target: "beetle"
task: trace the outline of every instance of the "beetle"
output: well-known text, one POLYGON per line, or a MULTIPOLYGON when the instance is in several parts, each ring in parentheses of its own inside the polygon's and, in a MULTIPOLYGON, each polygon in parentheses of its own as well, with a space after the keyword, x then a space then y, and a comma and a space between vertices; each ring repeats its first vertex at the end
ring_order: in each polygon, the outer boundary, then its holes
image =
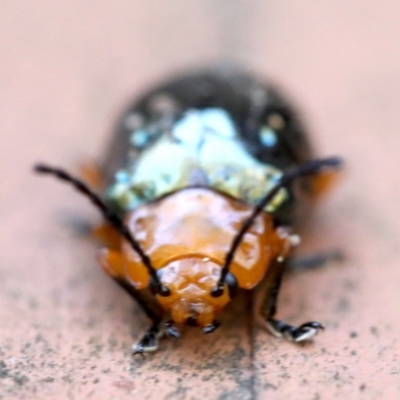
POLYGON ((343 164, 339 157, 316 159, 299 117, 282 94, 271 85, 267 85, 250 75, 234 69, 225 69, 196 72, 170 80, 147 93, 125 112, 99 169, 101 197, 82 180, 61 169, 42 164, 34 166, 37 173, 53 175, 71 184, 98 208, 107 223, 97 231, 108 244, 101 252, 101 265, 106 272, 136 300, 151 321, 149 329, 133 348, 133 354, 156 351, 162 334, 176 338, 181 336, 177 325, 199 326, 205 334, 215 331, 220 324, 216 317, 236 295, 238 289, 251 290, 260 287, 262 293, 259 312, 268 331, 274 335, 298 342, 309 340, 323 328, 321 323, 313 321, 294 326, 275 318, 277 299, 283 275, 291 258, 291 250, 299 241, 292 228, 307 215, 308 208, 330 184, 332 176, 343 164))

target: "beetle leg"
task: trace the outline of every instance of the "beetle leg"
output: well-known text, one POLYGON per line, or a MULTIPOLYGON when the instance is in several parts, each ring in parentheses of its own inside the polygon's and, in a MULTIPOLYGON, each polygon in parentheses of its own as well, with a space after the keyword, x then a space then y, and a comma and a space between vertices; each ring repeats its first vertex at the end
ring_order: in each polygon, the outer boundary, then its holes
POLYGON ((135 344, 132 347, 133 354, 140 354, 146 352, 155 352, 158 348, 158 341, 162 334, 159 327, 162 320, 162 313, 159 311, 155 311, 146 301, 144 297, 140 291, 135 288, 128 282, 124 279, 120 277, 113 277, 114 280, 130 295, 135 299, 142 309, 152 322, 152 324, 141 339, 135 344))
POLYGON ((317 334, 319 330, 323 330, 324 329, 323 325, 318 322, 313 321, 305 323, 297 327, 288 324, 282 321, 269 318, 266 322, 267 330, 272 334, 277 337, 283 337, 291 341, 298 342, 309 340, 317 334))
POLYGON ((109 249, 102 249, 100 256, 100 263, 107 274, 132 297, 133 297, 148 317, 152 322, 152 324, 140 341, 133 346, 133 354, 156 351, 158 347, 158 340, 162 333, 159 328, 162 318, 162 311, 151 295, 151 298, 147 292, 136 288, 122 276, 123 270, 120 269, 123 264, 120 253, 109 249))
POLYGON ((128 282, 123 279, 118 277, 113 279, 135 299, 142 309, 152 322, 152 324, 143 336, 137 343, 132 346, 132 351, 133 355, 137 354, 141 354, 145 352, 155 352, 158 348, 159 338, 163 335, 159 327, 162 320, 162 316, 160 312, 156 312, 145 300, 139 291, 133 287, 128 282))
POLYGON ((289 261, 287 266, 288 270, 293 271, 300 271, 310 269, 316 269, 324 266, 330 262, 341 262, 345 260, 345 256, 341 250, 334 250, 318 253, 295 257, 289 261))
MULTIPOLYGON (((325 328, 318 322, 313 321, 304 323, 297 327, 287 324, 287 323, 273 318, 276 313, 277 301, 283 275, 285 271, 286 264, 282 263, 276 263, 267 276, 265 281, 258 291, 258 298, 255 299, 255 305, 257 306, 261 306, 261 311, 263 324, 271 334, 277 337, 283 337, 291 341, 298 342, 309 340, 321 330, 325 328)), ((259 315, 255 317, 259 320, 259 315)), ((259 307, 258 307, 258 314, 260 309, 259 307)))
POLYGON ((180 333, 179 331, 174 324, 174 320, 170 320, 165 323, 165 334, 169 337, 175 338, 176 339, 180 338, 180 333))
POLYGON ((155 323, 149 328, 141 339, 137 343, 132 346, 132 354, 134 355, 138 354, 142 354, 146 352, 155 352, 158 348, 159 342, 159 338, 163 335, 159 328, 159 323, 155 323))
POLYGON ((203 332, 204 334, 208 334, 213 332, 220 326, 220 322, 217 320, 213 320, 212 323, 204 327, 203 328, 203 332))

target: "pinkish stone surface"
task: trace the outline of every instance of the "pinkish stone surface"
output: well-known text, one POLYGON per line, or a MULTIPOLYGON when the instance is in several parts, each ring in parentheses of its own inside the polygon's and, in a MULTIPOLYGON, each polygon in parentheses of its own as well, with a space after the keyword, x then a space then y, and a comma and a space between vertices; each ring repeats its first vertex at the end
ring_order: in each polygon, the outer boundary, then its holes
POLYGON ((245 1, 220 2, 172 0, 160 2, 86 1, 70 0, 66 2, 4 0, 0 9, 0 399, 285 399, 400 399, 400 217, 398 201, 400 158, 400 44, 399 3, 364 1, 245 1), (316 318, 328 327, 312 344, 298 347, 269 336, 251 325, 248 311, 249 299, 243 298, 225 314, 222 328, 212 336, 204 337, 196 330, 188 330, 180 342, 164 341, 158 354, 131 359, 129 347, 142 331, 147 319, 138 311, 133 313, 130 299, 101 271, 96 262, 96 244, 74 232, 67 221, 84 216, 95 222, 97 214, 71 190, 31 175, 30 168, 35 161, 44 160, 73 169, 80 161, 96 158, 103 150, 118 113, 138 90, 172 71, 191 65, 207 64, 230 55, 284 85, 304 110, 321 154, 341 154, 347 159, 347 172, 340 186, 322 206, 304 236, 304 251, 342 247, 348 255, 346 263, 287 277, 281 295, 279 316, 295 323, 316 318))

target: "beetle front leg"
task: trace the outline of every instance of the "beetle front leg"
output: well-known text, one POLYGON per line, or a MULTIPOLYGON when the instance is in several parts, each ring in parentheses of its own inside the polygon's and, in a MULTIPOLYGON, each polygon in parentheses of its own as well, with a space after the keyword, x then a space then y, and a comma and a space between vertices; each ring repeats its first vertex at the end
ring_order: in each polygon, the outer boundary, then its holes
POLYGON ((300 342, 309 340, 316 335, 319 331, 325 328, 318 322, 313 321, 304 323, 298 326, 294 326, 274 318, 276 312, 278 296, 282 280, 286 265, 283 263, 276 263, 266 278, 264 285, 262 285, 258 292, 259 295, 255 305, 259 307, 255 311, 259 313, 261 308, 261 313, 264 325, 271 334, 277 337, 282 337, 294 342, 300 342))
POLYGON ((146 332, 142 338, 136 343, 132 347, 132 355, 147 353, 145 352, 153 352, 157 351, 159 344, 159 338, 163 335, 159 327, 159 323, 154 323, 146 332))
POLYGON ((158 348, 159 340, 162 335, 162 331, 160 329, 160 325, 162 321, 162 314, 161 310, 155 311, 148 303, 142 293, 131 285, 125 279, 118 277, 114 277, 114 279, 127 293, 133 297, 152 322, 152 324, 140 340, 132 346, 132 351, 133 355, 138 354, 142 354, 146 352, 155 352, 158 348))
POLYGON ((162 334, 160 330, 160 326, 163 317, 163 313, 161 308, 154 298, 144 290, 140 290, 134 287, 129 281, 124 278, 123 274, 124 272, 121 266, 123 266, 123 258, 119 251, 107 249, 103 249, 100 253, 100 263, 105 272, 123 289, 132 297, 133 297, 148 317, 153 322, 140 341, 132 347, 133 354, 148 352, 155 352, 158 348, 158 341, 162 334))

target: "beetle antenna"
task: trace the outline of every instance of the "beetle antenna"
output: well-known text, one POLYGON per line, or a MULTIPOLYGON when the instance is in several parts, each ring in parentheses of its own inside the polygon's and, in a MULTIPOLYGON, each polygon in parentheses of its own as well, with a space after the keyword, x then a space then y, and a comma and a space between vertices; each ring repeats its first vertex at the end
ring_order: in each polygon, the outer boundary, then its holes
POLYGON ((38 164, 34 166, 34 171, 41 174, 49 174, 54 176, 61 180, 72 184, 77 191, 89 198, 89 199, 101 213, 105 220, 115 228, 130 244, 137 253, 150 274, 155 286, 156 292, 161 295, 168 295, 169 289, 162 285, 156 270, 153 266, 149 257, 145 253, 138 241, 133 237, 128 228, 121 218, 109 207, 105 203, 100 197, 81 180, 72 176, 64 170, 43 164, 38 164))
POLYGON ((311 175, 315 174, 326 168, 339 168, 342 164, 342 159, 338 157, 331 157, 329 158, 313 160, 285 173, 276 184, 256 205, 252 213, 245 221, 233 240, 229 250, 226 254, 224 266, 221 270, 221 274, 218 282, 216 286, 212 291, 213 297, 218 297, 223 294, 224 284, 228 274, 230 266, 237 250, 244 236, 254 222, 257 217, 272 200, 279 191, 281 189, 292 183, 292 181, 302 176, 311 175))

